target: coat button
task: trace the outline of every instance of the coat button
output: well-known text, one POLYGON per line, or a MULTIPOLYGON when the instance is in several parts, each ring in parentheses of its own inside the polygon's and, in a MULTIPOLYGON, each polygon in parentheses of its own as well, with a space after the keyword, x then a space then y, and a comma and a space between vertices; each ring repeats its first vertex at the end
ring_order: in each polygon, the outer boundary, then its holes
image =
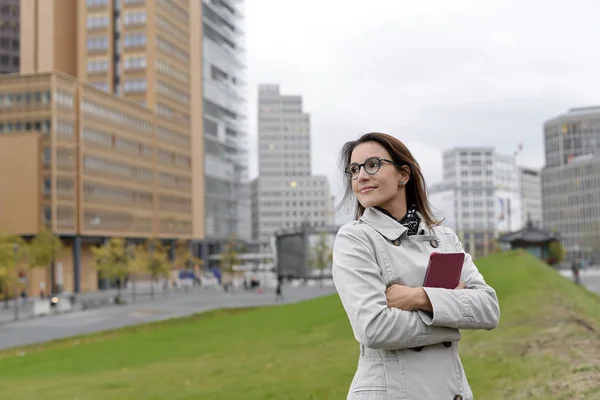
POLYGON ((399 239, 397 239, 392 242, 395 246, 400 246, 401 242, 401 240, 399 239))
POLYGON ((463 397, 461 395, 458 395, 454 396, 453 400, 463 400, 463 397))
POLYGON ((434 240, 436 239, 432 240, 431 239, 430 243, 433 248, 437 248, 439 247, 439 243, 438 240, 434 240))

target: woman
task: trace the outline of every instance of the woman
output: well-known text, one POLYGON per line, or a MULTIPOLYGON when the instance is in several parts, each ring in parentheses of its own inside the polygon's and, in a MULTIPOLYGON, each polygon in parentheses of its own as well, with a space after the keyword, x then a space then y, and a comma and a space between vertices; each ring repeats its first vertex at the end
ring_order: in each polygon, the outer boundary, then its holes
POLYGON ((360 345, 360 355, 357 369, 347 399, 469 400, 473 397, 458 354, 459 329, 494 329, 499 321, 499 305, 495 291, 487 285, 469 255, 465 255, 460 284, 455 290, 421 287, 431 252, 464 252, 460 241, 451 229, 441 226, 434 216, 428 203, 424 179, 418 164, 403 143, 388 134, 370 133, 343 146, 340 162, 347 177, 345 201, 356 197, 356 220, 344 225, 337 234, 333 251, 333 274, 335 285, 347 314, 355 336, 360 345))

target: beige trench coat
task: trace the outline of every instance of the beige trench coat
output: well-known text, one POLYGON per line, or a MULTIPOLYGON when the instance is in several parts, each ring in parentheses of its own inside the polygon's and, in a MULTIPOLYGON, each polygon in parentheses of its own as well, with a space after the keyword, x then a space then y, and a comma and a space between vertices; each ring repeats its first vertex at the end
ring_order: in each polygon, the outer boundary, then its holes
POLYGON ((463 290, 451 290, 436 288, 425 288, 433 307, 433 316, 423 311, 408 311, 387 308, 385 288, 394 283, 417 287, 422 285, 431 252, 465 252, 455 233, 447 227, 437 226, 430 229, 422 222, 419 231, 423 230, 425 234, 407 236, 405 227, 375 208, 368 208, 360 219, 344 225, 337 234, 333 248, 333 274, 334 282, 360 348, 358 366, 348 394, 348 400, 447 400, 471 400, 473 396, 458 353, 460 329, 493 329, 498 325, 500 312, 495 290, 487 285, 468 253, 465 258, 461 278, 468 286, 463 290))

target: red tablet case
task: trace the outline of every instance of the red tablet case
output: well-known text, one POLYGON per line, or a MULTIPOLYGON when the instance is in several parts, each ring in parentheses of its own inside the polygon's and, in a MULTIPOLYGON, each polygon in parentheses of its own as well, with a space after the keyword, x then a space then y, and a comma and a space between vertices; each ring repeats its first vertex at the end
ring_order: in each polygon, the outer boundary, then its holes
POLYGON ((423 286, 426 287, 431 287, 453 289, 457 287, 460 281, 460 277, 465 255, 464 253, 441 253, 435 252, 430 255, 430 259, 423 286))

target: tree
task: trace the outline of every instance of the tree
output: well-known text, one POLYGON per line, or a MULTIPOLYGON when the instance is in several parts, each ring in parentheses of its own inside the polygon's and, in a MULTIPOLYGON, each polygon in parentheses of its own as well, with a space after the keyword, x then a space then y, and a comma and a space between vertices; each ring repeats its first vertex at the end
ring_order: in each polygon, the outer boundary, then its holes
MULTIPOLYGON (((26 242, 21 238, 17 236, 7 235, 0 235, 0 288, 3 294, 5 303, 5 308, 8 308, 8 300, 10 296, 11 288, 15 288, 15 297, 18 296, 18 291, 15 286, 18 284, 18 266, 24 259, 28 250, 26 242)), ((17 318, 17 308, 15 308, 15 314, 17 318)), ((18 302, 16 302, 14 307, 18 307, 18 302)))
POLYGON ((566 255, 566 251, 564 247, 561 242, 557 241, 552 241, 549 246, 549 250, 548 263, 551 265, 559 264, 563 261, 566 255))
POLYGON ((309 262, 313 269, 320 271, 321 279, 321 286, 323 283, 324 271, 331 265, 332 259, 332 252, 329 246, 328 239, 328 234, 325 232, 321 232, 319 235, 319 240, 315 246, 311 250, 311 254, 309 262))
POLYGON ((56 292, 62 290, 62 288, 56 288, 55 266, 55 261, 57 257, 63 249, 62 241, 50 231, 46 229, 42 229, 31 241, 29 248, 30 255, 29 262, 31 268, 42 268, 50 270, 50 292, 56 292))
POLYGON ((165 246, 158 240, 151 238, 152 239, 147 239, 143 245, 136 246, 134 252, 134 260, 135 270, 149 273, 151 278, 151 284, 150 289, 151 298, 154 298, 154 282, 161 278, 161 277, 168 278, 171 270, 171 265, 168 260, 168 255, 165 246))
MULTIPOLYGON (((220 267, 224 277, 225 273, 232 282, 235 275, 235 266, 241 264, 241 261, 239 257, 237 239, 235 233, 230 236, 230 240, 224 246, 220 255, 220 267)), ((229 284, 225 284, 224 286, 227 291, 228 285, 229 284)))
POLYGON ((194 256, 190 249, 190 244, 188 240, 181 239, 176 242, 173 263, 173 267, 179 269, 192 269, 195 265, 202 266, 204 261, 194 256))
POLYGON ((124 239, 120 238, 112 238, 103 245, 99 247, 94 247, 91 249, 95 259, 96 267, 102 278, 112 280, 117 280, 117 292, 116 303, 122 303, 121 290, 124 279, 129 275, 132 266, 125 243, 124 239))

